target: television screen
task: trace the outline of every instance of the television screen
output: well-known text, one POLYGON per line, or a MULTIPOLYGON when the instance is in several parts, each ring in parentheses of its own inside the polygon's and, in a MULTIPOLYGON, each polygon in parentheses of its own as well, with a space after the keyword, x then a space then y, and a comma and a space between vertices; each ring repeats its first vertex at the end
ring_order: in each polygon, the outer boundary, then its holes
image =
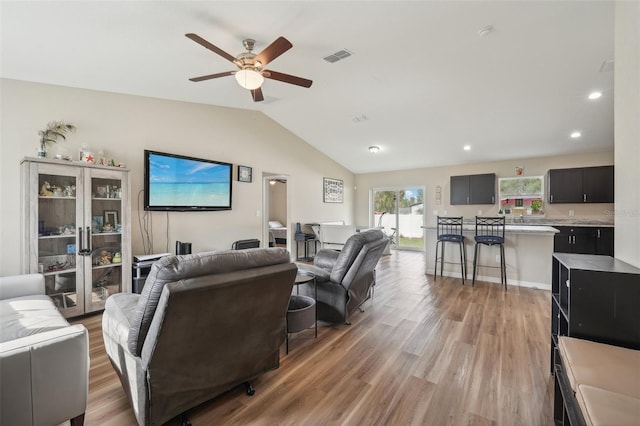
POLYGON ((232 164, 221 162, 153 151, 145 150, 145 166, 144 187, 145 210, 158 211, 198 211, 231 210, 232 188, 232 164))

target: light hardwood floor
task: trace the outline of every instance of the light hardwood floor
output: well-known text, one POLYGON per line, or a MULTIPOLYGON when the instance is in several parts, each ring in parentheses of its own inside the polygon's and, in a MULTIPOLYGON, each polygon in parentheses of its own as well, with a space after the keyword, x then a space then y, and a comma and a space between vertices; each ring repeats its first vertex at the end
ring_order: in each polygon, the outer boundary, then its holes
MULTIPOLYGON (((320 324, 317 340, 312 329, 291 336, 289 354, 285 356, 283 344, 280 368, 267 373, 253 382, 256 392, 251 398, 239 387, 186 413, 193 425, 465 425, 551 425, 553 381, 549 373, 550 294, 546 291, 509 286, 506 292, 497 284, 478 282, 472 289, 469 281, 462 287, 460 279, 424 276, 424 254, 415 252, 394 252, 379 262, 374 300, 364 304, 365 312, 353 314, 351 326, 320 324)), ((89 328, 91 361, 89 400, 85 425, 135 425, 135 419, 118 380, 104 352, 100 322, 100 314, 75 320, 89 328)))

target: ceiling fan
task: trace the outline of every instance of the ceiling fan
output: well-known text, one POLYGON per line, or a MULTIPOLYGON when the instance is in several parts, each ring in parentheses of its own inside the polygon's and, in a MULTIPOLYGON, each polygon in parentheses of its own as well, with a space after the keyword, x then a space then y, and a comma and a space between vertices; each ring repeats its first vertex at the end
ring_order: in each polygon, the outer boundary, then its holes
POLYGON ((259 102, 264 100, 261 86, 265 78, 309 88, 312 84, 311 80, 271 70, 264 69, 265 66, 291 48, 292 44, 285 38, 281 36, 259 53, 255 55, 252 51, 255 45, 255 39, 243 39, 243 45, 247 51, 240 54, 235 57, 226 52, 197 35, 189 32, 185 36, 222 57, 233 63, 238 67, 238 71, 229 71, 192 78, 188 80, 196 82, 234 75, 238 83, 244 88, 250 90, 254 102, 259 102))

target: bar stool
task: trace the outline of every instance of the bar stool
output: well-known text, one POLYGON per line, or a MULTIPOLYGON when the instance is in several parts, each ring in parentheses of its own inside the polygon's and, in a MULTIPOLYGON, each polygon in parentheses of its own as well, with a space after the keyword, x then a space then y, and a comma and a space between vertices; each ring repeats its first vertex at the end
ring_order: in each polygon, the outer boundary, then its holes
POLYGON ((479 245, 485 245, 489 246, 498 245, 500 248, 500 261, 501 283, 504 283, 505 291, 507 290, 506 273, 506 265, 504 252, 505 232, 505 216, 495 217, 482 217, 476 216, 475 247, 474 251, 473 272, 472 287, 475 283, 478 252, 479 245))
POLYGON ((436 281, 438 260, 440 262, 441 269, 439 275, 443 275, 444 254, 445 250, 445 243, 448 242, 458 243, 460 250, 460 261, 462 280, 463 286, 466 276, 466 252, 464 248, 464 237, 462 233, 463 223, 463 217, 445 217, 437 216, 437 240, 435 254, 434 277, 434 282, 436 281), (438 248, 442 242, 440 258, 438 256, 438 248))

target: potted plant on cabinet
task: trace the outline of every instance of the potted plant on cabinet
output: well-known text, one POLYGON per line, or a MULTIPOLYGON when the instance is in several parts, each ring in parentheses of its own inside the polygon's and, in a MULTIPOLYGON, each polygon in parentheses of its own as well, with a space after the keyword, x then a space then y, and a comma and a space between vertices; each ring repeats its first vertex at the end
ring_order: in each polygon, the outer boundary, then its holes
POLYGON ((38 132, 40 139, 40 148, 37 154, 38 157, 42 158, 46 158, 47 148, 48 144, 56 143, 58 136, 66 140, 65 134, 76 131, 76 126, 70 123, 67 123, 63 121, 50 121, 45 129, 38 132))

